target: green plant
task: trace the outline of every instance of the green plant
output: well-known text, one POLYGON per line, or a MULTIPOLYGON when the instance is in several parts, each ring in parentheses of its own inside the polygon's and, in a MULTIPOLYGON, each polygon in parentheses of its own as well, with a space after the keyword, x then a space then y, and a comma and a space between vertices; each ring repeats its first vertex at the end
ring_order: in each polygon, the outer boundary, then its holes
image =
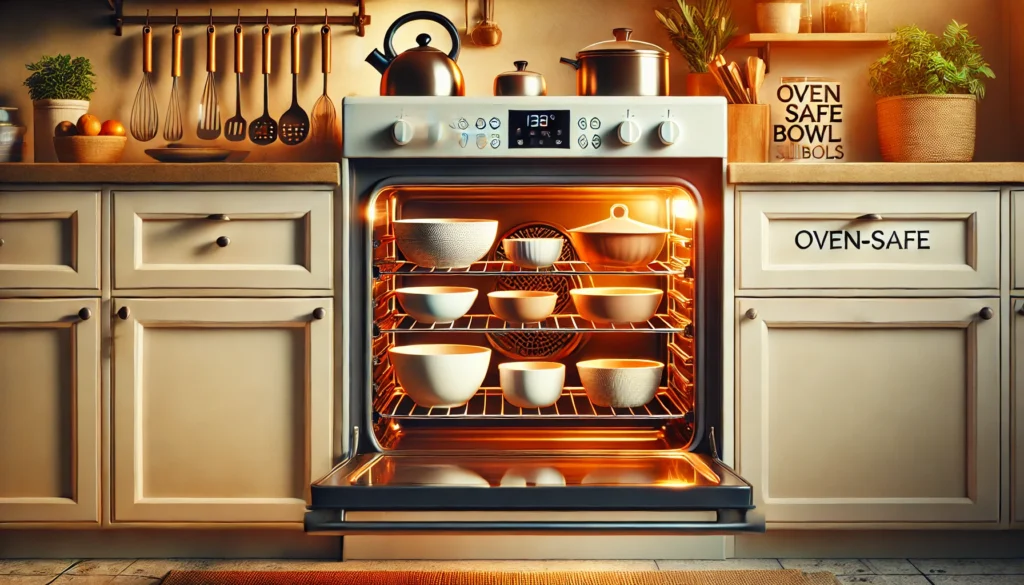
POLYGON ((869 67, 869 80, 872 91, 881 97, 927 94, 939 95, 950 94, 968 94, 976 96, 979 100, 985 97, 984 78, 992 79, 996 77, 989 65, 983 58, 975 38, 969 35, 966 25, 953 20, 946 28, 941 38, 916 26, 907 26, 896 29, 894 37, 890 40, 888 52, 869 67))
POLYGON ((89 59, 82 57, 71 58, 71 56, 58 54, 56 57, 44 56, 37 62, 26 65, 31 74, 23 84, 29 88, 31 100, 60 99, 88 100, 95 89, 92 78, 94 74, 89 59))
POLYGON ((685 0, 676 0, 679 9, 655 10, 655 15, 667 30, 670 39, 686 60, 692 73, 708 73, 708 64, 721 54, 738 30, 732 16, 729 0, 702 0, 689 3, 685 0))

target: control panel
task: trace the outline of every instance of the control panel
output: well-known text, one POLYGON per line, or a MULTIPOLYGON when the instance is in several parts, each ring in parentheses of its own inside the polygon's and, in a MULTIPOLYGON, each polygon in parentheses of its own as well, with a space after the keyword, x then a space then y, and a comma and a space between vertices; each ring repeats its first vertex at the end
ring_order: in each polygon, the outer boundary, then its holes
POLYGON ((343 105, 344 156, 349 158, 537 158, 625 157, 642 158, 725 158, 727 146, 726 100, 714 97, 643 98, 629 97, 534 97, 530 98, 400 97, 344 98, 343 105))

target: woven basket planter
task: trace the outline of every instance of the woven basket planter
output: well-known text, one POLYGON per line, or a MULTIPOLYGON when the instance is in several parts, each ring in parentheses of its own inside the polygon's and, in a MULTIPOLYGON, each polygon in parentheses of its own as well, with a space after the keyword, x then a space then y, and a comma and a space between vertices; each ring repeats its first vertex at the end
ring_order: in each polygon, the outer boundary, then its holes
POLYGON ((883 160, 890 162, 970 162, 974 157, 976 134, 977 100, 973 95, 913 95, 884 98, 877 101, 878 136, 883 160))

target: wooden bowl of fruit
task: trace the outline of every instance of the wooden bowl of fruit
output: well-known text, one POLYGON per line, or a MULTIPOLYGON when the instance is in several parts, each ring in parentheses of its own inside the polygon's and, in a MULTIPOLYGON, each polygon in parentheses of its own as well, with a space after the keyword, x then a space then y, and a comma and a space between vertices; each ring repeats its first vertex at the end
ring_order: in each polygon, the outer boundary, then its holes
POLYGON ((56 127, 53 140, 57 159, 63 163, 116 163, 120 161, 127 141, 124 125, 116 120, 108 120, 101 123, 97 117, 87 113, 78 119, 77 125, 67 121, 61 123, 56 127))

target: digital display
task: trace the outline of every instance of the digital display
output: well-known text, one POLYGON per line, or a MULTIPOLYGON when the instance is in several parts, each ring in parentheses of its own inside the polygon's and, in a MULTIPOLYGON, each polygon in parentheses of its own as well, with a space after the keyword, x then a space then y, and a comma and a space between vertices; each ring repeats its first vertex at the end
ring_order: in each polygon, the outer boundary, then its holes
POLYGON ((510 110, 509 115, 509 149, 543 148, 560 149, 570 149, 570 114, 569 110, 534 111, 510 110))

